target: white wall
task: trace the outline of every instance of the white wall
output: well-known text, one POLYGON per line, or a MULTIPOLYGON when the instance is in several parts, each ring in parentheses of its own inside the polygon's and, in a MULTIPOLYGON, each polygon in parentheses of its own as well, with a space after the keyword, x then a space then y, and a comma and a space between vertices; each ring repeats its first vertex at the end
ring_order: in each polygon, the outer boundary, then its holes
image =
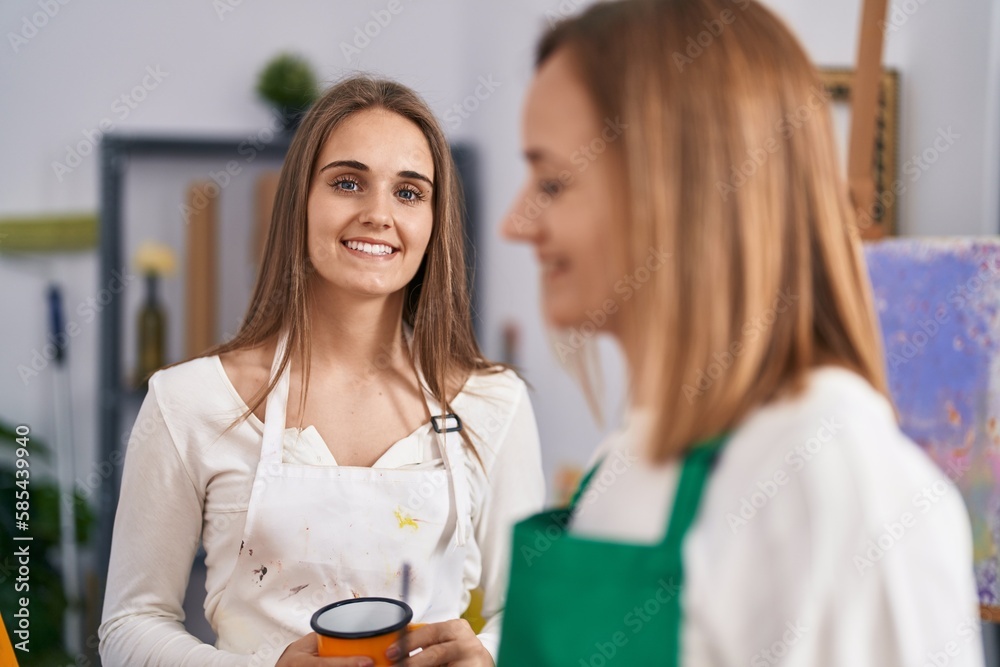
MULTIPOLYGON (((118 130, 252 135, 269 123, 268 112, 252 93, 257 71, 276 51, 292 49, 310 58, 327 81, 353 68, 379 72, 417 88, 442 118, 451 138, 472 141, 482 150, 484 248, 480 251, 487 353, 499 355, 501 326, 512 320, 523 329, 521 363, 532 385, 550 475, 561 461, 583 462, 600 438, 576 386, 556 365, 539 318, 535 263, 528 249, 501 243, 494 232, 524 173, 518 154, 519 111, 530 72, 534 41, 546 23, 546 14, 590 2, 519 0, 400 0, 403 8, 352 63, 346 60, 339 46, 389 4, 388 0, 355 3, 302 0, 267 4, 242 2, 220 17, 213 3, 191 0, 155 4, 108 0, 99 4, 69 1, 15 53, 8 37, 41 10, 37 0, 9 0, 0 7, 0 82, 0 215, 97 209, 97 159, 92 154, 60 181, 51 167, 107 117, 118 130), (147 67, 167 73, 126 116, 114 100, 142 83, 147 67), (474 92, 482 76, 500 84, 461 124, 450 107, 474 92)), ((897 0, 892 7, 912 15, 887 37, 886 61, 902 71, 901 163, 930 145, 938 128, 952 127, 961 137, 902 198, 902 234, 996 233, 1000 91, 1000 10, 988 0, 897 0)), ((31 424, 40 437, 53 437, 52 374, 45 372, 23 384, 16 371, 44 343, 44 285, 53 276, 64 282, 71 319, 78 305, 99 294, 96 259, 92 254, 19 258, 0 254, 0 309, 8 318, 0 348, 0 417, 31 424)), ((860 0, 768 0, 798 33, 820 65, 849 65, 853 62, 860 0)), ((92 470, 95 445, 98 324, 77 317, 82 333, 72 341, 72 369, 81 476, 92 470)), ((146 234, 166 234, 172 218, 164 212, 155 165, 139 165, 141 174, 130 185, 129 200, 146 234)), ((612 417, 621 396, 620 362, 608 353, 608 392, 612 417)))

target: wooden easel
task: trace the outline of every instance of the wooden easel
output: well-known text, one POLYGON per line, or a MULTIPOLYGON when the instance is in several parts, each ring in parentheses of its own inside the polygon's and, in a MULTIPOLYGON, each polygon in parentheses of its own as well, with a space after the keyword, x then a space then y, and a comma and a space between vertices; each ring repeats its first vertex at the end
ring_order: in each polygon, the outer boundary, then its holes
MULTIPOLYGON (((852 87, 850 136, 849 141, 847 179, 853 203, 860 216, 869 215, 875 202, 876 191, 873 170, 874 149, 878 112, 879 90, 882 73, 882 62, 884 34, 879 25, 885 20, 888 0, 864 0, 859 31, 856 72, 852 87)), ((869 239, 880 237, 884 233, 877 225, 864 236, 869 239)))

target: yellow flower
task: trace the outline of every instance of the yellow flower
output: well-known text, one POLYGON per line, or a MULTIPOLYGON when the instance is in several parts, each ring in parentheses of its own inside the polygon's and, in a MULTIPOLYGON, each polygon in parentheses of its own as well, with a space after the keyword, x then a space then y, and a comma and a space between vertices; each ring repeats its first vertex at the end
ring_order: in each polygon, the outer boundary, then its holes
POLYGON ((166 244, 148 241, 141 244, 136 252, 133 260, 135 268, 145 274, 152 273, 163 275, 168 275, 174 272, 176 265, 176 257, 172 248, 166 244))

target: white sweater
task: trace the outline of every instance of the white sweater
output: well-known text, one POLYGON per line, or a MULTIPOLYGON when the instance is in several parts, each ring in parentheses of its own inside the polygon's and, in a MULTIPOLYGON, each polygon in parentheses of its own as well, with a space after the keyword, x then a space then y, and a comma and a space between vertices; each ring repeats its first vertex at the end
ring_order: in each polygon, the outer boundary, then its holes
MULTIPOLYGON (((955 486, 897 426, 890 404, 857 375, 835 367, 813 371, 804 394, 760 408, 733 431, 708 483, 699 513, 684 544, 682 664, 686 666, 884 667, 937 665, 978 667, 983 664, 977 594, 973 576, 972 540, 968 513, 955 486)), ((650 415, 632 411, 624 429, 603 444, 598 455, 605 457, 593 481, 602 487, 580 506, 571 529, 580 535, 648 544, 662 539, 677 482, 678 465, 651 466, 637 455, 649 429, 650 415)))
MULTIPOLYGON (((249 497, 260 453, 263 424, 254 416, 222 436, 224 429, 246 408, 216 356, 194 360, 154 374, 132 432, 126 454, 100 636, 101 660, 110 667, 242 666, 250 664, 250 657, 224 652, 199 641, 184 630, 182 604, 192 563, 200 538, 206 552, 207 574, 205 612, 210 625, 239 551, 249 497)), ((453 402, 453 409, 470 429, 483 466, 470 457, 467 467, 473 494, 474 539, 470 540, 463 576, 466 590, 480 586, 484 590, 483 617, 488 621, 479 638, 495 657, 508 572, 511 524, 541 509, 545 497, 536 422, 525 385, 513 372, 473 376, 453 402)), ((441 457, 429 422, 393 445, 374 465, 385 468, 415 467, 441 457)), ((290 429, 285 430, 284 461, 322 465, 337 465, 314 429, 290 429)), ((271 665, 280 657, 281 650, 272 652, 271 665)))

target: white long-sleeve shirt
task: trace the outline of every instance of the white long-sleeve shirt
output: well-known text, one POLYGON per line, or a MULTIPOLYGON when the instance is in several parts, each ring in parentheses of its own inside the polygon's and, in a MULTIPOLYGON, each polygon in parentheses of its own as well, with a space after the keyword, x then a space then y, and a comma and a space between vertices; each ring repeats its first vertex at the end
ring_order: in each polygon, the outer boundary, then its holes
MULTIPOLYGON (((239 552, 250 494, 260 453, 263 425, 255 416, 222 435, 233 420, 247 408, 229 380, 218 356, 194 360, 154 374, 132 432, 125 460, 100 636, 101 660, 108 666, 239 666, 275 663, 283 650, 268 651, 268 662, 219 650, 198 640, 184 629, 182 604, 199 539, 205 548, 207 571, 205 613, 210 625, 239 552)), ((479 637, 495 659, 507 580, 510 530, 515 522, 541 509, 545 497, 535 416, 524 383, 512 372, 473 375, 451 405, 469 429, 482 465, 469 455, 467 465, 473 496, 474 539, 469 542, 463 573, 464 589, 482 588, 485 625, 479 637)), ((429 422, 393 445, 373 466, 391 468, 426 465, 441 457, 429 422)), ((312 427, 285 430, 283 459, 287 462, 333 466, 337 463, 312 427)))
MULTIPOLYGON (((889 403, 858 375, 832 366, 812 372, 803 394, 758 409, 733 431, 707 484, 699 513, 684 543, 682 664, 688 667, 784 666, 791 667, 922 667, 926 665, 980 667, 983 662, 977 594, 973 576, 972 540, 968 513, 954 484, 899 430, 889 403)), ((677 463, 653 467, 638 455, 650 428, 650 414, 632 410, 623 430, 607 440, 598 451, 603 460, 593 482, 600 492, 585 495, 571 526, 572 532, 602 539, 649 544, 662 539, 678 481, 677 463)))

